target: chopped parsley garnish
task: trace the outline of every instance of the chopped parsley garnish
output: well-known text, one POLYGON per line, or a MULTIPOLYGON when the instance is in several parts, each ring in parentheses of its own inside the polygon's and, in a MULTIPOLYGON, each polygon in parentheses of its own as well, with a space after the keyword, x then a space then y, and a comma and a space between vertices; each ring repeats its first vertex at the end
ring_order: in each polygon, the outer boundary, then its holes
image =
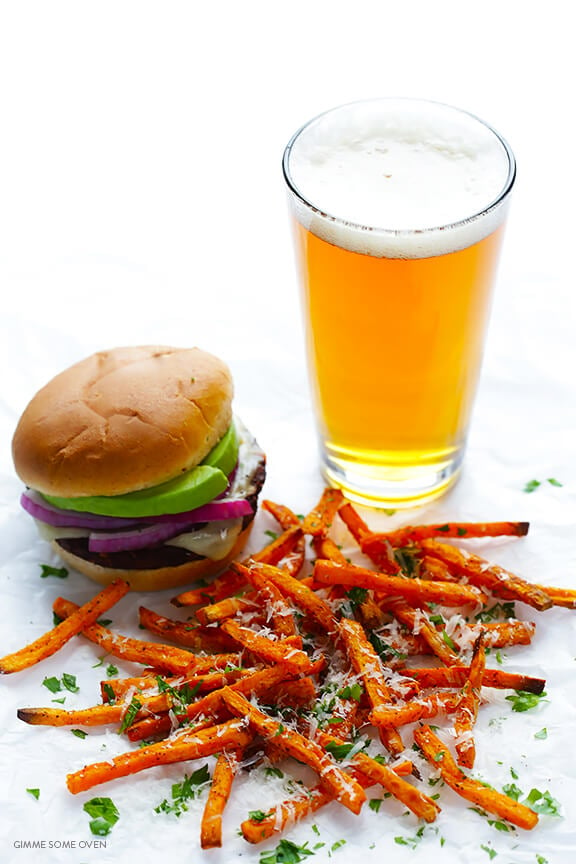
POLYGON ((260 822, 267 818, 268 815, 269 814, 261 810, 254 810, 249 812, 249 818, 254 821, 260 822))
POLYGON ((178 817, 188 809, 187 802, 192 800, 200 794, 200 790, 198 787, 202 786, 210 781, 209 765, 205 764, 190 775, 185 775, 183 781, 178 783, 172 784, 171 791, 171 803, 166 798, 154 809, 156 813, 172 813, 178 817))
POLYGON ((491 847, 487 845, 481 845, 480 848, 488 854, 491 861, 494 857, 496 857, 498 853, 491 847))
POLYGON ((355 744, 351 743, 346 743, 338 744, 334 742, 328 742, 325 746, 325 750, 332 755, 339 761, 346 758, 353 748, 355 744))
POLYGON ((115 704, 116 698, 113 687, 108 683, 103 683, 102 686, 103 691, 107 697, 108 703, 112 705, 115 704))
POLYGON ((315 854, 312 850, 308 849, 308 842, 302 845, 298 845, 290 840, 282 839, 278 845, 274 850, 265 851, 260 854, 259 864, 298 864, 305 858, 315 854))
POLYGON ((79 738, 84 739, 87 737, 87 733, 83 730, 76 728, 71 730, 72 734, 79 738))
POLYGON ((445 524, 441 526, 439 526, 434 530, 441 532, 449 532, 450 528, 450 524, 445 524))
POLYGON ((518 690, 513 694, 505 698, 512 703, 512 710, 516 712, 523 712, 537 707, 547 694, 543 692, 539 694, 518 690))
POLYGON ((68 570, 64 567, 58 568, 50 565, 41 564, 41 575, 40 573, 41 578, 54 577, 63 579, 68 577, 68 570))
POLYGON ((118 732, 120 734, 127 730, 133 723, 142 705, 139 699, 134 695, 125 712, 120 726, 118 732))
POLYGON ((346 596, 349 600, 353 612, 355 612, 361 604, 365 602, 368 596, 368 589, 356 586, 345 592, 346 596))
POLYGON ((186 713, 185 709, 195 698, 201 686, 201 682, 197 682, 192 688, 189 684, 185 684, 181 687, 177 689, 172 686, 160 676, 156 676, 156 681, 159 692, 169 694, 172 700, 172 705, 176 715, 182 715, 186 713))
POLYGON ((267 536, 273 541, 277 539, 279 535, 278 533, 272 530, 265 530, 264 533, 267 536))
POLYGON ((513 783, 502 786, 502 788, 504 793, 510 798, 518 802, 520 797, 523 794, 521 789, 514 783, 513 783))
POLYGON ((54 676, 45 678, 41 684, 54 693, 61 692, 63 688, 74 693, 79 692, 79 688, 76 682, 76 677, 68 673, 64 673, 61 679, 54 676))
MULTIPOLYGON (((543 792, 536 788, 532 788, 530 792, 522 802, 521 802, 532 810, 537 813, 560 817, 560 803, 554 798, 548 790, 543 792)), ((520 801, 523 792, 515 783, 504 785, 503 790, 506 795, 516 801, 520 801)))
POLYGON ((369 640, 378 655, 383 659, 387 659, 391 656, 399 660, 406 659, 407 655, 401 652, 389 645, 379 636, 374 632, 369 632, 369 640))
POLYGON ((71 692, 75 693, 79 692, 79 688, 76 681, 76 676, 72 675, 73 674, 64 673, 62 677, 62 684, 64 688, 71 692))
POLYGON ((27 788, 26 791, 27 792, 33 796, 36 800, 38 800, 40 796, 40 789, 38 788, 27 788))
POLYGON ((356 682, 355 684, 347 685, 336 694, 341 698, 346 699, 352 699, 357 702, 361 701, 364 691, 363 687, 360 683, 356 682))
POLYGON ((399 845, 407 846, 413 849, 415 849, 421 840, 423 836, 424 832, 426 826, 421 826, 416 832, 415 836, 411 837, 394 836, 394 841, 399 845))
POLYGON ((114 665, 112 664, 108 664, 106 668, 106 673, 109 678, 117 676, 119 672, 118 668, 114 665))
POLYGON ((533 735, 535 739, 543 740, 547 739, 548 735, 547 729, 548 728, 544 727, 533 735))
POLYGON ((514 827, 510 824, 501 820, 496 820, 488 819, 488 824, 492 827, 499 831, 503 832, 507 832, 514 831, 514 827))
POLYGON ((107 627, 112 623, 112 619, 107 619, 101 618, 103 619, 98 619, 96 623, 101 626, 103 627, 107 627))
POLYGON ((487 609, 483 610, 475 616, 476 620, 483 622, 486 622, 502 618, 507 619, 512 618, 516 618, 515 607, 515 602, 498 602, 487 609))
POLYGON ((59 679, 53 676, 49 678, 47 677, 43 680, 42 684, 53 693, 59 692, 62 688, 61 683, 59 679))
MULTIPOLYGON (((541 486, 543 481, 534 479, 527 482, 523 490, 524 492, 529 493, 533 492, 541 486)), ((551 485, 555 487, 561 487, 564 485, 555 478, 546 478, 546 482, 551 485)))
POLYGON ((524 803, 536 813, 560 817, 560 803, 552 797, 549 791, 542 792, 534 787, 525 799, 524 803))
POLYGON ((83 809, 89 816, 93 817, 89 824, 91 832, 95 835, 100 836, 107 836, 120 817, 119 811, 109 797, 96 797, 85 803, 83 809))
POLYGON ((420 564, 419 558, 420 550, 416 545, 407 545, 409 546, 395 548, 393 551, 396 562, 405 574, 410 577, 417 577, 419 572, 420 564))
POLYGON ((443 640, 451 650, 456 651, 457 649, 455 643, 447 633, 446 630, 443 630, 441 635, 443 640))
POLYGON ((381 805, 382 804, 384 799, 382 798, 374 798, 369 800, 369 808, 375 812, 379 812, 381 805))

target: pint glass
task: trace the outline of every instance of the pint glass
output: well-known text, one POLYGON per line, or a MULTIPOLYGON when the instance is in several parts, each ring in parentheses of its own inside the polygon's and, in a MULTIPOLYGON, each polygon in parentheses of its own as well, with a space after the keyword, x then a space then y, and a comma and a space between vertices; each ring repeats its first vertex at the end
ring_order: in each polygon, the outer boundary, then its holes
POLYGON ((377 506, 412 506, 440 495, 456 480, 461 466, 481 364, 492 289, 508 203, 515 176, 515 161, 509 146, 497 132, 473 115, 438 103, 407 99, 378 99, 341 106, 310 121, 293 136, 284 152, 283 169, 289 192, 302 290, 310 378, 319 434, 322 472, 329 483, 340 487, 353 500, 377 506))

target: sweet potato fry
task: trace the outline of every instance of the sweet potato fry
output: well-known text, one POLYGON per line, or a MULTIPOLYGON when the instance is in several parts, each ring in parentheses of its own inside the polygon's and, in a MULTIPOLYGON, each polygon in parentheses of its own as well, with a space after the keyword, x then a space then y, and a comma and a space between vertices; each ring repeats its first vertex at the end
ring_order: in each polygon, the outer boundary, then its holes
MULTIPOLYGON (((374 759, 361 751, 352 756, 351 761, 355 768, 359 770, 374 782, 379 784, 409 808, 414 814, 428 822, 434 821, 440 808, 432 799, 402 779, 394 766, 388 765, 374 759)), ((332 745, 340 746, 346 743, 341 738, 322 732, 318 734, 318 739, 324 747, 332 745)))
MULTIPOLYGON (((203 605, 208 602, 215 602, 230 596, 244 587, 245 583, 242 579, 242 574, 229 568, 209 585, 198 589, 194 589, 181 593, 170 601, 177 606, 203 605)), ((281 561, 294 550, 298 542, 302 537, 302 530, 299 523, 291 526, 260 551, 250 556, 245 562, 258 561, 275 565, 281 561)))
POLYGON ((293 671, 302 672, 309 669, 310 663, 309 656, 296 645, 302 643, 299 636, 274 641, 265 635, 261 635, 239 624, 234 620, 230 619, 225 621, 222 625, 223 630, 245 648, 265 662, 283 664, 293 671))
POLYGON ((239 750, 234 752, 222 753, 218 756, 213 774, 210 788, 202 816, 200 841, 202 849, 222 847, 222 816, 231 792, 234 779, 238 769, 238 763, 243 751, 239 750))
POLYGON ((266 625, 271 627, 275 634, 284 637, 296 637, 298 633, 293 614, 293 608, 286 600, 281 591, 256 568, 246 568, 246 575, 249 582, 255 590, 254 595, 259 603, 260 608, 265 610, 265 617, 266 625))
POLYGON ((461 659, 456 652, 451 639, 446 635, 445 630, 439 632, 421 611, 415 609, 402 599, 387 600, 386 606, 402 624, 413 632, 417 630, 417 634, 429 647, 447 666, 458 665, 463 665, 461 659))
POLYGON ((360 784, 341 770, 331 757, 322 747, 293 730, 285 727, 279 722, 270 718, 237 692, 225 687, 223 698, 229 709, 237 716, 246 718, 251 729, 266 739, 270 739, 287 754, 310 766, 320 777, 325 787, 331 791, 336 799, 354 813, 359 813, 366 796, 360 784))
MULTIPOLYGON (((422 688, 451 687, 462 687, 467 679, 470 670, 470 666, 451 666, 449 667, 423 668, 406 667, 399 670, 403 675, 415 678, 420 684, 422 688)), ((519 690, 539 694, 543 692, 546 684, 545 679, 507 672, 499 669, 485 669, 482 678, 482 686, 504 689, 519 690)))
MULTIPOLYGON (((351 663, 355 671, 361 678, 370 703, 373 709, 381 705, 385 705, 391 702, 390 692, 386 683, 379 658, 367 637, 361 624, 344 617, 339 623, 338 628, 351 663)), ((405 746, 399 733, 393 728, 386 728, 381 731, 380 737, 383 744, 391 753, 398 755, 404 751, 405 746)))
MULTIPOLYGON (((326 804, 334 800, 334 796, 320 784, 296 794, 270 810, 263 819, 248 819, 242 822, 240 827, 244 837, 248 842, 256 844, 313 813, 326 804)), ((377 781, 351 768, 350 773, 364 788, 374 785, 377 781)), ((403 771, 407 768, 406 773, 410 773, 412 766, 411 762, 405 762, 399 767, 403 771)), ((393 770, 398 773, 398 767, 393 770)))
POLYGON ((385 538, 394 546, 404 546, 411 542, 418 542, 422 540, 433 538, 454 538, 463 539, 506 536, 518 537, 525 536, 529 531, 529 522, 492 522, 488 523, 450 522, 448 523, 413 526, 406 526, 390 532, 379 533, 375 536, 385 538))
POLYGON ((541 611, 552 607, 553 601, 545 592, 516 575, 496 565, 492 565, 484 559, 470 552, 461 550, 434 540, 424 540, 421 544, 427 553, 443 562, 460 575, 466 577, 471 584, 480 587, 486 587, 497 596, 502 596, 502 592, 506 592, 506 596, 526 603, 541 611))
MULTIPOLYGON (((312 618, 328 633, 333 633, 336 629, 336 619, 330 607, 326 602, 316 595, 314 591, 304 583, 290 576, 276 567, 262 563, 253 565, 287 597, 291 599, 300 609, 312 618)), ((243 565, 231 565, 235 568, 243 565)))
POLYGON ((110 761, 95 763, 86 766, 82 769, 67 776, 67 787, 72 794, 80 793, 100 784, 159 765, 195 759, 221 752, 231 747, 236 748, 246 746, 252 738, 251 733, 247 731, 243 720, 234 719, 225 723, 197 731, 183 731, 166 740, 121 754, 110 761))
MULTIPOLYGON (((146 740, 148 742, 154 738, 163 738, 170 734, 178 724, 180 719, 167 712, 158 712, 153 715, 145 717, 141 720, 137 720, 129 726, 125 733, 127 738, 133 742, 146 740)), ((205 728, 212 725, 218 721, 218 715, 214 715, 205 722, 197 721, 193 727, 195 730, 199 728, 205 728)), ((182 718, 185 723, 187 718, 182 718)))
POLYGON ((394 575, 400 573, 400 568, 394 557, 394 553, 391 545, 385 537, 380 538, 370 530, 351 504, 346 503, 339 509, 338 513, 359 545, 362 552, 374 562, 381 571, 394 575))
MULTIPOLYGON (((227 670, 220 670, 199 674, 163 678, 166 684, 178 691, 186 688, 188 692, 202 694, 226 686, 255 671, 254 669, 231 668, 227 670)), ((130 689, 134 688, 147 694, 151 694, 158 689, 156 677, 149 675, 122 679, 109 679, 102 681, 100 685, 103 702, 109 702, 111 696, 116 699, 122 698, 130 689)))
POLYGON ((429 555, 423 555, 420 559, 420 574, 421 578, 429 579, 448 582, 460 582, 459 576, 451 571, 445 563, 429 555))
POLYGON ((291 527, 300 525, 300 521, 297 515, 289 508, 285 505, 279 504, 266 499, 263 500, 261 505, 263 509, 270 513, 279 524, 281 528, 285 531, 291 527))
MULTIPOLYGON (((90 707, 85 709, 67 710, 56 708, 26 708, 18 709, 17 715, 19 719, 31 725, 68 726, 98 726, 122 722, 130 702, 124 702, 119 704, 107 704, 90 707)), ((136 716, 149 712, 165 711, 169 709, 171 704, 169 697, 164 694, 153 696, 138 695, 138 703, 140 707, 136 716)))
POLYGON ((485 596, 474 587, 447 582, 429 581, 381 573, 350 564, 338 564, 331 561, 317 560, 314 567, 314 580, 322 584, 337 584, 363 587, 387 596, 401 596, 413 605, 431 602, 447 606, 460 606, 472 603, 476 604, 484 602, 485 596))
POLYGON ((318 503, 306 516, 302 523, 302 530, 305 535, 310 535, 315 537, 327 535, 335 515, 345 499, 340 489, 328 487, 324 490, 318 503))
MULTIPOLYGON (((198 620, 206 629, 211 624, 218 623, 233 617, 238 614, 247 613, 252 612, 255 616, 262 610, 254 592, 239 597, 231 597, 225 598, 211 605, 202 606, 197 608, 195 613, 198 620)), ((222 632, 225 637, 226 633, 220 627, 217 632, 222 632)))
POLYGON ((217 628, 211 628, 174 620, 160 615, 142 605, 139 609, 139 624, 145 629, 179 645, 187 647, 196 652, 202 651, 215 652, 230 651, 233 644, 231 640, 217 628))
MULTIPOLYGON (((253 844, 257 844, 301 820, 315 812, 320 808, 334 800, 334 794, 319 783, 292 796, 270 810, 263 819, 250 818, 241 822, 240 829, 245 840, 253 844)), ((350 772, 352 777, 364 788, 375 783, 369 778, 360 778, 354 772, 350 772)))
POLYGON ((116 580, 109 585, 81 607, 75 606, 73 612, 52 629, 30 644, 19 650, 0 659, 0 673, 5 674, 17 672, 36 664, 55 653, 73 637, 95 622, 99 617, 121 599, 129 591, 129 584, 122 580, 116 580))
MULTIPOLYGON (((152 665, 156 668, 177 674, 184 673, 194 666, 195 655, 183 649, 165 644, 144 641, 120 635, 98 624, 92 624, 81 629, 82 635, 104 648, 106 652, 116 657, 130 661, 144 663, 152 665)), ((54 612, 61 618, 66 618, 75 612, 78 607, 73 603, 62 598, 57 598, 53 605, 54 612)))
POLYGON ((517 645, 527 645, 531 643, 535 630, 535 623, 533 622, 518 620, 507 620, 509 621, 491 622, 482 623, 480 628, 485 635, 485 643, 486 647, 499 648, 517 645))
POLYGON ((347 502, 338 509, 338 514, 360 547, 361 548, 364 541, 374 534, 358 513, 351 503, 347 502))
MULTIPOLYGON (((265 699, 270 692, 276 693, 280 685, 299 676, 299 673, 284 664, 259 670, 247 675, 225 689, 245 695, 251 695, 265 699)), ((222 706, 223 688, 207 694, 187 707, 187 719, 195 719, 203 714, 210 715, 218 711, 222 706)), ((322 666, 321 660, 314 663, 309 660, 307 672, 314 675, 322 666)))
POLYGON ((454 713, 457 708, 459 698, 458 694, 440 691, 436 693, 432 693, 427 696, 421 696, 409 702, 401 704, 380 705, 371 712, 370 719, 373 724, 380 728, 397 728, 422 719, 434 717, 440 713, 454 713))
POLYGON ((454 729, 456 737, 455 746, 458 764, 464 767, 472 768, 475 760, 475 744, 473 736, 473 728, 479 710, 481 691, 486 659, 484 644, 484 634, 482 631, 475 644, 468 678, 464 684, 458 702, 454 722, 454 729))
MULTIPOLYGON (((241 677, 247 679, 238 690, 246 695, 255 695, 265 704, 269 700, 277 705, 285 702, 293 707, 302 707, 313 701, 316 695, 316 688, 311 678, 307 677, 296 680, 283 680, 289 672, 283 667, 274 667, 274 670, 268 669, 255 671, 249 670, 241 677)), ((132 741, 138 741, 165 734, 171 731, 174 722, 170 716, 160 714, 157 716, 147 717, 134 723, 127 731, 127 737, 132 741)), ((220 691, 214 691, 207 694, 208 698, 202 698, 187 709, 185 721, 206 715, 218 717, 223 705, 220 691)), ((233 689, 240 684, 239 680, 230 685, 233 689)), ((195 728, 198 728, 199 721, 195 719, 195 728)))
POLYGON ((312 545, 317 559, 325 559, 333 561, 340 564, 344 564, 348 563, 346 558, 334 541, 327 537, 319 535, 312 538, 312 545))
POLYGON ((328 725, 342 738, 347 739, 352 734, 356 725, 359 711, 359 704, 354 698, 344 698, 337 693, 335 702, 328 725))
MULTIPOLYGON (((574 589, 553 587, 534 583, 533 587, 540 590, 548 596, 552 601, 553 605, 570 609, 576 609, 576 590, 574 589)), ((513 595, 507 596, 504 589, 498 595, 505 599, 514 599, 513 595)))
POLYGON ((540 585, 536 585, 537 588, 541 590, 550 597, 554 605, 571 609, 576 609, 576 590, 570 589, 547 586, 540 585))
MULTIPOLYGON (((492 648, 502 648, 520 644, 529 644, 534 634, 534 623, 525 621, 511 622, 487 622, 470 627, 468 632, 473 632, 477 635, 483 630, 486 635, 486 644, 492 648)), ((427 630, 427 625, 420 620, 415 623, 421 631, 419 635, 405 634, 401 636, 392 634, 383 640, 391 648, 391 655, 387 660, 388 664, 394 662, 393 652, 408 656, 417 655, 427 655, 436 653, 422 637, 422 630, 434 640, 433 634, 427 630)), ((460 635, 458 629, 449 637, 456 651, 460 641, 460 635)), ((405 617, 406 625, 411 627, 407 612, 405 617)), ((438 642, 438 649, 444 651, 446 647, 438 642)), ((379 624, 377 620, 374 627, 369 629, 378 630, 379 624)), ((442 630, 436 630, 436 634, 442 635, 442 630)))
POLYGON ((537 814, 524 805, 514 800, 492 788, 466 776, 458 767, 447 748, 435 734, 429 726, 425 725, 416 729, 414 733, 415 741, 422 751, 425 757, 435 769, 439 770, 444 781, 448 785, 458 794, 489 812, 521 828, 528 830, 534 828, 538 821, 537 814))

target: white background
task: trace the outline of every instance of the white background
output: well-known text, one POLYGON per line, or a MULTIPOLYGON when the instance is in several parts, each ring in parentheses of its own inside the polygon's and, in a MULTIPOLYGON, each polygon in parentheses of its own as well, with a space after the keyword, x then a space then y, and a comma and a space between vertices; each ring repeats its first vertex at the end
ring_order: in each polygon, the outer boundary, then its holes
MULTIPOLYGON (((465 107, 495 126, 509 141, 518 160, 518 177, 502 261, 486 356, 464 475, 454 493, 419 518, 531 518, 534 532, 521 548, 502 547, 502 555, 533 579, 568 585, 576 583, 574 527, 576 508, 574 294, 574 45, 569 2, 493 2, 290 2, 40 2, 0 4, 0 454, 0 589, 6 602, 1 654, 43 630, 51 601, 63 586, 39 585, 36 566, 45 554, 14 504, 20 488, 11 468, 10 439, 19 413, 39 386, 69 363, 99 348, 148 342, 205 347, 227 359, 236 380, 236 407, 268 453, 267 495, 305 512, 321 491, 303 356, 298 303, 280 162, 285 143, 296 128, 318 112, 345 101, 384 95, 420 96, 465 107), (528 479, 560 479, 562 488, 545 484, 531 496, 521 491, 528 479)), ((12 707, 41 701, 43 671, 0 683, 5 713, 0 739, 3 779, 9 778, 0 861, 25 862, 28 854, 12 845, 20 836, 86 837, 86 819, 62 787, 67 747, 76 766, 86 753, 61 743, 62 730, 19 729, 12 707), (43 756, 51 803, 32 801, 22 788, 38 785, 29 774, 40 739, 65 760, 55 767, 43 756)), ((555 790, 564 805, 564 820, 536 829, 545 833, 513 842, 483 827, 462 860, 487 862, 486 839, 500 852, 495 864, 535 863, 540 853, 552 864, 569 864, 576 841, 575 788, 568 781, 555 790)), ((574 723, 574 628, 568 612, 553 612, 534 651, 543 674, 556 662, 559 695, 546 709, 559 731, 574 723)), ((124 817, 110 836, 106 852, 46 852, 43 861, 117 861, 141 856, 150 817, 124 817)), ((227 861, 226 854, 259 860, 229 829, 229 852, 204 855, 197 849, 197 821, 185 832, 180 824, 159 828, 165 850, 192 848, 192 861, 227 861)), ((464 837, 448 827, 468 813, 451 800, 442 814, 442 830, 454 837, 441 851, 443 861, 457 861, 464 837)), ((394 844, 395 823, 385 815, 376 850, 391 862, 421 855, 394 844)), ((349 861, 353 842, 362 856, 369 845, 346 815, 348 846, 333 853, 334 860, 349 861)), ((545 757, 560 776, 566 765, 553 745, 545 757)), ((532 780, 542 771, 542 747, 529 762, 532 780)), ((80 578, 67 591, 84 598, 92 589, 80 578)), ((302 842, 314 837, 308 824, 290 835, 302 842)), ((506 745, 523 753, 516 737, 506 745)), ((149 780, 137 787, 149 797, 149 780)), ((564 758, 573 740, 564 738, 564 758)))

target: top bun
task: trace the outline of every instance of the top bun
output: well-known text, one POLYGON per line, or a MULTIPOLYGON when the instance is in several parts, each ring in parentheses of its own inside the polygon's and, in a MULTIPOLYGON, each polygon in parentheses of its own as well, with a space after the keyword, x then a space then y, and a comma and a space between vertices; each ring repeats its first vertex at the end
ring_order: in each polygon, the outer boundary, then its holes
POLYGON ((224 434, 231 422, 233 386, 229 369, 220 359, 197 348, 186 349, 152 346, 119 348, 96 353, 59 374, 35 395, 23 413, 13 438, 13 455, 16 472, 26 485, 46 494, 68 497, 95 495, 112 496, 154 486, 194 467, 201 462, 224 434))

